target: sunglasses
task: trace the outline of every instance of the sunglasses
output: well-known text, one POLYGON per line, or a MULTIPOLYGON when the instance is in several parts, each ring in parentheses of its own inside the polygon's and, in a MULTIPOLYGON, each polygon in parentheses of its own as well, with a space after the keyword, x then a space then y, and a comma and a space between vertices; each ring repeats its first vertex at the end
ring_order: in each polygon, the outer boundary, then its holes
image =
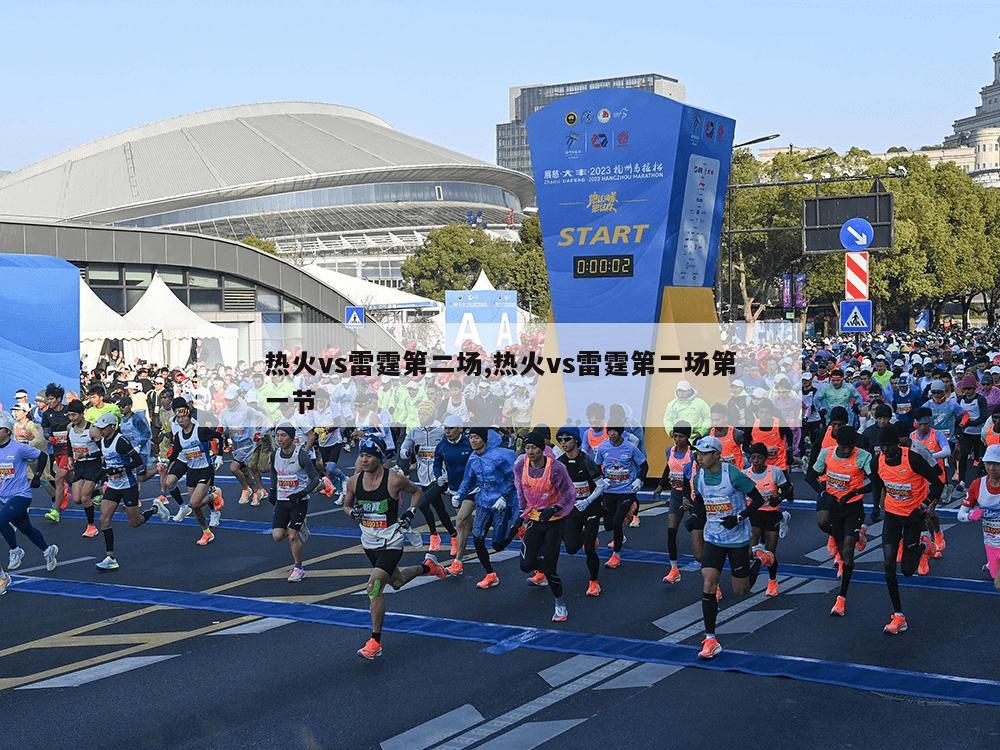
POLYGON ((566 442, 574 440, 575 439, 571 436, 566 435, 562 436, 558 436, 557 439, 558 442, 566 442))

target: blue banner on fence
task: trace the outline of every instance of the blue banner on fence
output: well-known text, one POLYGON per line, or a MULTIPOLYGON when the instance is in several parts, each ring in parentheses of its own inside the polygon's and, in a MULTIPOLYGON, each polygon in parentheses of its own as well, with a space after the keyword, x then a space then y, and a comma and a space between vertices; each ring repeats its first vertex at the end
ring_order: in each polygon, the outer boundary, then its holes
POLYGON ((518 342, 517 292, 505 290, 469 290, 465 291, 446 291, 445 314, 446 351, 452 354, 463 349, 463 343, 467 341, 483 348, 490 354, 518 342))

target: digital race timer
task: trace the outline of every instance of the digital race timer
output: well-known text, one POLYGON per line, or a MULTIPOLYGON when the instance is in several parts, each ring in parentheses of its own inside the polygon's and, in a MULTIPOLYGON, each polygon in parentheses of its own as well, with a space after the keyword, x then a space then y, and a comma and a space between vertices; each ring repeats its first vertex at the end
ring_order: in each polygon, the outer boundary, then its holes
POLYGON ((630 277, 634 276, 634 257, 630 255, 600 255, 596 256, 573 256, 573 278, 607 278, 630 277))

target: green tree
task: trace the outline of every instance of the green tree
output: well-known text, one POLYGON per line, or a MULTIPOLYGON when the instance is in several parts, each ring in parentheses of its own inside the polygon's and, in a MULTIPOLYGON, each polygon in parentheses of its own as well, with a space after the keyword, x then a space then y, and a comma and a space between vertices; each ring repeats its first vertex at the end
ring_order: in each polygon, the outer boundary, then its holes
POLYGON ((242 243, 248 245, 271 255, 278 256, 276 244, 272 241, 264 240, 252 235, 248 235, 240 238, 230 238, 242 243))

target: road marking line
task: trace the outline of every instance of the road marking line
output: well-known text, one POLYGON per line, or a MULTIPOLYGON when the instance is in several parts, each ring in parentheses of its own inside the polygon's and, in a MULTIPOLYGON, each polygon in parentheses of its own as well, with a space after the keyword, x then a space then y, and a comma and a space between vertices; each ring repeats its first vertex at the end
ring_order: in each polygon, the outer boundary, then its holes
POLYGON ((432 719, 380 743, 381 750, 425 750, 435 744, 484 721, 483 715, 470 704, 469 703, 432 719))
POLYGON ((180 655, 178 654, 137 657, 127 657, 111 662, 65 674, 61 676, 17 688, 21 690, 76 687, 174 658, 180 655))
MULTIPOLYGON (((63 561, 59 561, 57 568, 66 566, 77 563, 97 559, 93 556, 86 556, 63 561)), ((46 570, 46 564, 36 566, 22 569, 17 569, 16 573, 20 575, 39 571, 46 570)))
POLYGON ((587 719, 573 719, 571 720, 559 720, 539 722, 530 722, 517 727, 481 745, 478 750, 530 750, 552 739, 585 721, 587 719))
POLYGON ((240 625, 211 633, 210 636, 221 636, 255 634, 262 633, 295 622, 291 620, 271 617, 267 617, 240 625))

